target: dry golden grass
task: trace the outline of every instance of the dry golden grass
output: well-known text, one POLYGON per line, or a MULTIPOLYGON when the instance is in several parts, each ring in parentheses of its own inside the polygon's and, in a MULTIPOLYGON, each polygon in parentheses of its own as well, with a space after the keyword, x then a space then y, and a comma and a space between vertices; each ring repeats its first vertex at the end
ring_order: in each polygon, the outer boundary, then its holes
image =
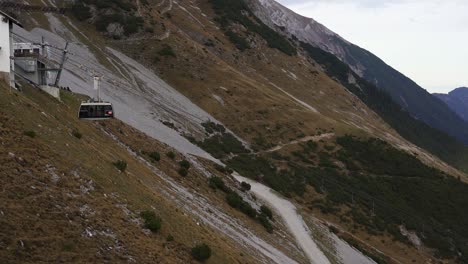
MULTIPOLYGON (((1 166, 0 179, 3 188, 0 194, 0 246, 0 258, 8 263, 67 262, 83 263, 124 262, 132 258, 138 263, 193 263, 189 249, 200 241, 208 242, 214 253, 207 263, 254 263, 253 259, 233 241, 219 234, 208 226, 198 225, 194 219, 152 187, 162 183, 159 177, 101 130, 101 124, 76 120, 76 112, 80 98, 70 93, 63 93, 64 104, 37 90, 26 88, 24 93, 10 93, 2 86, 0 92, 0 136, 2 143, 0 147, 1 166), (137 212, 148 209, 153 210, 162 218, 162 228, 158 234, 144 234, 137 212), (124 160, 129 164, 125 173, 120 173, 111 163, 117 160, 124 160), (24 135, 22 131, 35 131, 36 136, 32 138, 24 135), (81 140, 72 135, 74 129, 82 134, 81 140), (165 241, 169 235, 174 236, 174 242, 165 241)), ((177 177, 175 163, 162 155, 162 162, 156 167, 172 177, 177 177)), ((198 174, 194 173, 188 182, 200 185, 199 192, 207 189, 207 185, 198 174)), ((116 120, 108 122, 109 126, 125 130, 132 130, 116 120)), ((155 143, 151 147, 162 152, 169 148, 155 143)))

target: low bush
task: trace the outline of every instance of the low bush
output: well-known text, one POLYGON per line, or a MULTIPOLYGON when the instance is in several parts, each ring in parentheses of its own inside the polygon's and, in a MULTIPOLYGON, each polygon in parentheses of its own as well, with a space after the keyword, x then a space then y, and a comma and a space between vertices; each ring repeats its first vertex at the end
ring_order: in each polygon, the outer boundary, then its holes
POLYGON ((158 162, 156 161, 160 161, 160 153, 158 152, 152 152, 147 155, 151 158, 151 160, 158 162))
POLYGON ((181 167, 181 169, 180 167, 178 171, 179 175, 181 175, 182 177, 186 177, 188 174, 188 170, 185 168, 181 167))
POLYGON ((205 128, 205 131, 210 134, 217 132, 224 133, 226 130, 224 126, 220 124, 215 123, 210 121, 200 124, 205 128))
POLYGON ((124 172, 126 170, 127 166, 127 162, 122 160, 118 160, 118 161, 113 162, 113 164, 119 171, 124 172))
POLYGON ((175 155, 176 156, 174 152, 170 151, 166 153, 166 156, 170 158, 171 159, 175 159, 175 155))
POLYGON ((223 180, 219 177, 214 176, 209 179, 209 186, 214 189, 218 189, 224 192, 230 192, 230 190, 225 184, 223 180))
POLYGON ((141 217, 143 218, 144 222, 144 227, 150 230, 155 233, 159 231, 161 227, 162 222, 160 218, 152 211, 148 210, 141 212, 141 217))
POLYGON ((159 55, 165 57, 176 57, 176 53, 175 52, 172 48, 172 47, 168 45, 164 45, 157 53, 159 55))
POLYGON ((226 196, 226 200, 228 204, 232 207, 237 209, 249 216, 249 217, 254 218, 258 215, 257 211, 253 208, 251 206, 249 203, 244 201, 243 198, 233 191, 230 191, 226 196))
POLYGON ((261 213, 268 217, 269 219, 273 219, 273 214, 270 208, 265 205, 262 205, 260 208, 261 213))
POLYGON ((180 161, 179 164, 181 167, 182 168, 184 168, 188 170, 189 169, 191 165, 190 165, 189 161, 188 161, 184 159, 185 160, 180 161))
POLYGON ((35 138, 37 134, 36 133, 36 132, 32 130, 27 130, 29 131, 25 131, 22 133, 26 136, 33 138, 35 138))
POLYGON ((262 226, 268 231, 266 232, 273 233, 273 227, 270 221, 265 215, 261 214, 262 215, 259 215, 257 219, 262 226))
MULTIPOLYGON (((199 146, 206 151, 211 154, 216 158, 223 158, 231 153, 234 154, 248 153, 249 152, 244 146, 236 137, 229 133, 221 133, 212 136, 208 138, 201 142, 194 142, 199 146)), ((210 132, 212 128, 208 129, 205 127, 210 132)))
POLYGON ((82 134, 77 130, 76 129, 72 131, 72 135, 78 139, 81 139, 82 138, 82 134))
POLYGON ((84 21, 92 17, 91 11, 90 7, 89 7, 77 2, 72 7, 72 14, 80 21, 84 21))
POLYGON ((196 245, 196 246, 192 248, 191 253, 193 258, 198 261, 204 261, 210 258, 211 256, 211 249, 207 244, 203 243, 203 244, 196 245))

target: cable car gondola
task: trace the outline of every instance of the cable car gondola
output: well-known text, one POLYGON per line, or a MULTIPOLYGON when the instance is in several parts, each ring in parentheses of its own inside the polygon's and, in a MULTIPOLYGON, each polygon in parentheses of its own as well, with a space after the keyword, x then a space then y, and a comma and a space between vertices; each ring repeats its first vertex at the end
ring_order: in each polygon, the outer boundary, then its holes
POLYGON ((113 107, 111 103, 100 100, 99 85, 100 78, 95 76, 94 81, 94 86, 97 91, 97 100, 92 99, 86 102, 82 102, 80 106, 79 113, 79 119, 90 120, 102 120, 109 119, 114 117, 114 112, 113 107))
POLYGON ((109 119, 114 117, 114 113, 113 108, 111 103, 107 102, 99 102, 90 101, 86 102, 82 102, 80 106, 79 115, 79 119, 92 120, 98 120, 109 119))

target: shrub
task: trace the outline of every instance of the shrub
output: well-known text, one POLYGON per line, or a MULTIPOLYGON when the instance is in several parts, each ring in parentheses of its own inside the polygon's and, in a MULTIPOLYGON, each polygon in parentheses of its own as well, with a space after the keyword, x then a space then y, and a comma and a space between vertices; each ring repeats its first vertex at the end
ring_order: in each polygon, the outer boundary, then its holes
POLYGON ((261 213, 268 217, 269 219, 273 219, 273 214, 270 208, 265 205, 262 205, 260 208, 261 213))
POLYGON ((233 44, 241 51, 242 51, 246 50, 250 48, 250 46, 246 39, 238 34, 232 31, 229 31, 225 32, 226 35, 233 44))
POLYGON ((166 239, 167 242, 170 242, 174 241, 174 237, 172 235, 168 235, 166 239))
POLYGON ((81 139, 82 138, 82 134, 77 130, 76 129, 72 131, 72 135, 78 139, 81 139))
POLYGON ((144 222, 144 227, 150 230, 155 233, 159 231, 161 227, 161 219, 152 211, 146 210, 141 213, 141 217, 143 218, 144 222))
POLYGON ((178 171, 179 175, 183 176, 181 177, 186 177, 188 174, 188 170, 185 168, 180 168, 178 171))
POLYGON ((251 190, 251 185, 248 183, 243 181, 242 183, 241 181, 241 188, 243 191, 247 191, 251 190))
POLYGON ((266 232, 273 233, 273 227, 271 223, 268 218, 264 215, 263 214, 259 216, 257 220, 258 220, 261 225, 268 231, 266 232))
POLYGON ((241 204, 243 201, 242 199, 238 194, 234 192, 231 192, 226 195, 226 200, 229 205, 234 208, 240 208, 241 204))
POLYGON ((241 196, 239 196, 236 192, 230 191, 226 196, 226 200, 227 202, 230 206, 239 210, 245 214, 252 218, 255 218, 258 214, 256 210, 254 208, 253 209, 249 203, 244 201, 241 196))
POLYGON ((172 48, 172 47, 168 45, 164 45, 157 53, 159 55, 165 57, 176 57, 176 53, 175 52, 172 48))
POLYGON ((203 244, 196 245, 196 246, 192 248, 191 253, 194 259, 200 261, 204 261, 210 258, 211 256, 211 249, 207 244, 203 243, 203 244))
POLYGON ((201 124, 205 129, 206 132, 210 134, 215 133, 213 132, 218 132, 223 133, 227 130, 226 129, 223 125, 214 123, 214 122, 209 121, 201 124))
POLYGON ((216 170, 222 173, 227 173, 227 168, 224 166, 217 164, 214 165, 214 166, 216 170))
POLYGON ((126 161, 121 160, 117 160, 119 161, 113 162, 113 164, 116 168, 122 172, 124 172, 126 170, 127 166, 127 165, 126 161))
POLYGON ((160 161, 160 153, 158 152, 151 152, 150 154, 149 152, 149 157, 154 161, 160 161))
MULTIPOLYGON (((229 133, 220 132, 222 133, 217 134, 206 139, 202 142, 194 142, 199 146, 206 151, 211 154, 216 158, 222 158, 229 154, 233 153, 234 154, 247 153, 249 152, 244 146, 236 137, 229 133)), ((213 131, 213 128, 209 128, 205 127, 206 131, 213 131)), ((220 127, 219 129, 222 131, 220 127)))
POLYGON ((223 191, 224 192, 228 192, 230 191, 228 187, 225 184, 223 180, 219 177, 214 176, 209 179, 209 186, 214 189, 219 189, 223 191))
POLYGON ((83 21, 88 19, 92 16, 90 8, 86 6, 81 3, 75 3, 72 7, 72 12, 73 14, 78 20, 83 21))
POLYGON ((36 132, 32 130, 27 130, 29 131, 24 131, 23 134, 29 137, 34 138, 36 137, 36 132))
POLYGON ((184 168, 188 170, 189 169, 191 165, 190 165, 189 161, 188 161, 184 159, 185 160, 180 161, 179 164, 182 168, 184 168))
POLYGON ((170 158, 171 159, 175 159, 175 153, 171 151, 170 151, 166 153, 166 156, 170 158))

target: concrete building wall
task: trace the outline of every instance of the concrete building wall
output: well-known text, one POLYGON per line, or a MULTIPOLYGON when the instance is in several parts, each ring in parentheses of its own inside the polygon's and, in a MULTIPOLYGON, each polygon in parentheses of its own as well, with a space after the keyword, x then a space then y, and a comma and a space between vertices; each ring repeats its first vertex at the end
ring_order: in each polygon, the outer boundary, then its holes
POLYGON ((10 27, 9 20, 6 18, 1 14, 0 15, 0 72, 9 73, 10 71, 11 42, 10 41, 10 27))

